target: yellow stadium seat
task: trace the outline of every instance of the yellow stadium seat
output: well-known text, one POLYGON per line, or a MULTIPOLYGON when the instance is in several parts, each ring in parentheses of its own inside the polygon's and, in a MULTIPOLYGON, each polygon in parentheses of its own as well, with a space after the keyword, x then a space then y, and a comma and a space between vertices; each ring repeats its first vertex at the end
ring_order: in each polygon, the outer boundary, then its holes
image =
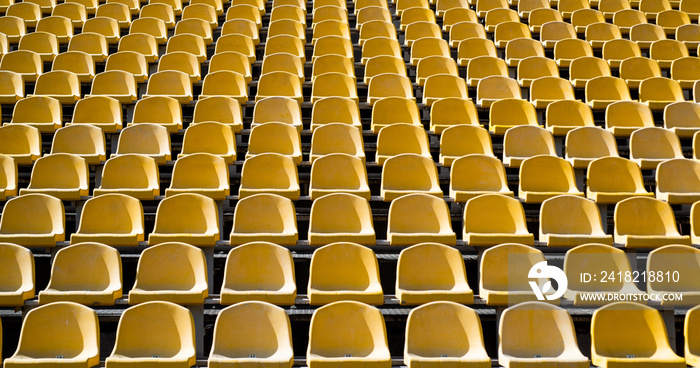
POLYGON ((133 103, 137 98, 136 82, 133 74, 122 70, 111 70, 97 74, 92 82, 92 88, 90 91, 90 96, 104 96, 113 98, 123 104, 133 103))
POLYGON ((674 353, 669 344, 665 326, 660 314, 656 309, 633 302, 616 302, 600 308, 594 312, 591 323, 591 360, 594 365, 602 367, 611 367, 623 365, 652 365, 656 367, 685 367, 685 360, 674 353))
POLYGON ((498 24, 511 21, 520 22, 520 17, 517 11, 509 8, 497 8, 487 11, 484 19, 484 23, 486 31, 490 32, 494 32, 498 24))
POLYGON ((66 127, 73 125, 87 124, 101 129, 106 133, 116 133, 122 129, 122 107, 118 100, 104 96, 92 96, 84 98, 76 103, 73 112, 73 118, 70 123, 66 124, 66 127))
POLYGON ((680 41, 668 39, 666 40, 662 40, 656 41, 651 44, 649 53, 650 57, 658 62, 660 67, 666 69, 670 68, 673 61, 684 57, 688 57, 689 55, 687 46, 680 41))
MULTIPOLYGON (((159 172, 156 162, 153 158, 140 154, 129 153, 118 151, 119 154, 110 158, 105 164, 102 173, 101 183, 100 187, 94 189, 94 195, 98 196, 113 193, 117 193, 131 196, 140 200, 152 200, 160 194, 159 179, 159 172)), ((151 132, 145 129, 142 133, 145 138, 149 137, 151 132)))
POLYGON ((491 76, 499 76, 508 77, 508 66, 504 60, 495 56, 479 56, 473 58, 468 61, 467 68, 466 78, 468 86, 471 87, 477 86, 481 80, 491 76))
POLYGON ((76 155, 85 159, 88 165, 97 165, 106 159, 104 133, 97 127, 85 124, 80 125, 71 125, 57 130, 54 135, 50 154, 64 153, 68 153, 76 155))
POLYGON ((368 185, 366 169, 361 158, 345 153, 331 153, 317 158, 313 162, 311 170, 311 180, 309 190, 309 194, 312 200, 319 198, 327 194, 336 193, 348 193, 357 195, 369 200, 370 198, 370 189, 368 185))
POLYGON ((525 159, 540 155, 556 156, 554 138, 550 132, 536 125, 519 125, 506 130, 503 140, 503 162, 505 166, 513 168, 519 168, 525 159))
POLYGON ((231 1, 231 6, 239 5, 241 4, 245 4, 254 6, 259 9, 261 15, 265 14, 266 12, 265 2, 260 0, 234 0, 236 1, 231 1))
POLYGON ((325 5, 321 3, 315 3, 314 5, 315 7, 313 11, 313 23, 316 24, 328 20, 337 20, 348 24, 348 18, 347 5, 339 1, 337 1, 332 5, 325 5))
POLYGON ((455 245, 457 235, 452 231, 449 209, 443 199, 423 193, 412 193, 400 197, 392 201, 389 211, 389 215, 387 231, 387 238, 391 246, 404 246, 424 242, 435 242, 450 245, 455 245))
POLYGON ((427 106, 431 106, 437 101, 447 98, 451 98, 468 99, 467 87, 465 81, 459 76, 448 74, 438 74, 427 77, 423 89, 423 96, 422 103, 427 106))
MULTIPOLYGON (((398 123, 408 123, 420 126, 420 117, 417 105, 413 99, 400 97, 385 97, 377 100, 372 112, 371 126, 373 133, 378 133, 383 127, 398 123)), ((393 76, 388 74, 384 74, 376 77, 393 76)), ((408 81, 408 78, 403 77, 402 81, 408 81)), ((372 80, 378 80, 374 78, 372 80)))
POLYGON ((267 97, 287 97, 293 99, 299 103, 303 102, 302 87, 298 77, 292 73, 284 72, 273 72, 262 75, 259 80, 257 92, 255 100, 258 101, 267 97))
POLYGON ((150 17, 143 17, 133 21, 131 25, 129 30, 129 34, 134 34, 139 33, 148 34, 154 36, 158 45, 166 44, 168 36, 166 23, 161 19, 150 17))
POLYGON ((578 10, 585 9, 591 9, 591 5, 589 1, 583 0, 559 0, 558 3, 557 8, 561 14, 564 20, 570 20, 574 12, 578 10))
POLYGON ((464 0, 440 0, 435 2, 436 4, 436 16, 439 18, 444 18, 446 12, 452 9, 460 9, 469 8, 468 1, 464 0))
POLYGON ((116 20, 111 18, 105 17, 95 17, 87 20, 82 28, 82 33, 95 33, 104 36, 108 44, 117 44, 120 40, 120 32, 119 25, 116 20))
POLYGON ((528 38, 520 38, 509 41, 505 47, 505 60, 508 65, 511 66, 517 67, 521 60, 532 57, 545 57, 544 50, 541 42, 528 38))
POLYGON ((0 103, 5 104, 13 104, 25 97, 25 89, 24 82, 21 75, 17 73, 9 71, 0 70, 0 103))
MULTIPOLYGON (((352 59, 342 55, 330 54, 318 57, 314 59, 312 67, 311 82, 315 82, 316 78, 325 74, 339 74, 346 75, 352 78, 354 85, 355 81, 354 63, 352 59)), ((353 85, 350 89, 351 92, 356 89, 353 85)))
POLYGON ((294 266, 294 262, 290 251, 283 247, 269 242, 251 242, 234 248, 228 254, 224 273, 224 277, 221 292, 221 305, 229 305, 254 300, 281 305, 293 305, 296 297, 296 290, 294 266))
POLYGON ((547 106, 545 118, 545 128, 555 136, 565 136, 570 131, 580 127, 594 127, 593 115, 589 106, 582 102, 577 100, 559 100, 551 103, 547 106))
POLYGON ((450 29, 449 34, 450 47, 458 47, 460 43, 466 40, 475 39, 486 39, 486 31, 483 25, 477 23, 467 22, 465 21, 454 24, 450 29))
POLYGON ((33 194, 41 193, 54 196, 62 200, 71 201, 76 201, 84 197, 89 195, 89 187, 88 183, 89 179, 88 168, 86 161, 82 158, 72 154, 60 153, 45 156, 41 158, 37 159, 32 171, 30 182, 27 188, 20 189, 20 195, 33 194))
POLYGON ((239 190, 239 197, 244 198, 253 194, 264 193, 278 194, 296 201, 300 194, 299 183, 296 166, 290 157, 281 155, 276 153, 266 153, 254 156, 246 160, 243 166, 241 176, 241 184, 239 190))
POLYGON ((208 45, 213 42, 212 33, 212 29, 210 25, 207 21, 200 19, 183 19, 176 24, 174 35, 189 34, 195 35, 201 37, 205 44, 208 45))
POLYGON ((694 203, 700 200, 700 171, 700 167, 698 162, 680 157, 680 158, 662 161, 656 169, 656 199, 662 200, 672 204, 689 204, 694 203))
POLYGON ((48 16, 50 17, 45 17, 38 21, 35 31, 53 33, 58 39, 59 43, 63 44, 67 44, 73 36, 73 26, 70 19, 62 16, 48 16))
POLYGON ((314 200, 311 210, 308 237, 311 246, 319 246, 337 242, 351 242, 371 246, 375 245, 375 234, 372 222, 372 213, 367 199, 348 193, 332 193, 314 200))
POLYGON ((56 254, 52 263, 51 277, 45 290, 39 292, 39 305, 57 302, 72 302, 90 306, 113 305, 116 299, 122 297, 122 268, 119 253, 116 249, 100 243, 80 243, 59 250, 56 254))
MULTIPOLYGON (((666 10, 657 14, 656 19, 656 24, 662 27, 664 31, 667 36, 671 36, 676 35, 677 30, 686 25, 690 24, 691 20, 688 13, 684 11, 680 10, 666 10)), ((681 40, 679 37, 675 39, 681 40)))
POLYGON ((31 81, 32 82, 36 81, 38 77, 42 74, 43 66, 40 54, 31 51, 21 50, 16 50, 3 55, 0 64, 0 70, 14 72, 19 74, 25 82, 31 81))
POLYGON ((221 32, 222 36, 233 34, 239 34, 244 35, 250 38, 256 46, 260 43, 259 34, 258 28, 256 23, 250 20, 246 19, 231 19, 233 20, 228 20, 223 24, 221 32))
POLYGON ((640 83, 639 92, 639 101, 648 105, 653 110, 662 110, 668 105, 672 103, 685 101, 682 89, 679 83, 672 79, 660 77, 656 77, 652 78, 648 78, 640 83))
POLYGON ((30 250, 24 247, 15 244, 7 243, 0 243, 0 263, 2 266, 0 273, 2 277, 0 285, 2 292, 0 292, 0 304, 4 307, 20 307, 24 305, 25 300, 33 298, 35 294, 35 274, 34 259, 30 250))
POLYGON ((607 204, 616 203, 629 197, 642 196, 653 197, 653 193, 647 192, 643 185, 642 176, 638 165, 631 161, 620 157, 603 157, 592 161, 589 165, 587 175, 587 198, 594 200, 597 203, 607 204))
POLYGON ((617 11, 613 14, 612 23, 618 27, 623 35, 628 35, 630 32, 630 28, 636 25, 641 24, 647 23, 647 19, 644 13, 638 10, 634 9, 624 9, 617 11))
POLYGON ((300 133, 302 129, 301 109, 299 103, 292 98, 279 96, 263 98, 255 103, 255 108, 253 114, 253 121, 250 127, 254 127, 260 124, 270 122, 281 122, 295 126, 300 133))
POLYGON ((36 27, 37 23, 42 17, 42 9, 38 4, 30 2, 20 2, 9 5, 3 15, 15 17, 19 18, 23 20, 26 27, 36 27))
POLYGON ((547 107, 552 103, 564 100, 576 101, 573 88, 568 80, 552 76, 550 76, 537 78, 533 81, 530 88, 530 100, 535 108, 542 109, 547 107))
POLYGON ((178 51, 179 52, 174 52, 163 55, 159 60, 158 65, 158 72, 169 71, 179 71, 187 74, 191 82, 195 83, 201 80, 201 69, 200 64, 195 56, 189 53, 178 51))
POLYGON ((40 56, 42 61, 47 62, 52 62, 59 52, 59 45, 56 36, 47 32, 34 32, 22 36, 19 43, 18 50, 35 52, 40 56))
POLYGON ((661 26, 653 24, 644 23, 635 25, 630 28, 630 40, 637 43, 641 49, 645 50, 649 49, 652 43, 658 40, 666 39, 666 36, 664 30, 661 26))
POLYGON ((396 11, 400 18, 403 12, 407 9, 416 7, 429 8, 430 1, 426 0, 403 0, 399 1, 393 1, 396 5, 396 11))
POLYGON ((45 96, 31 96, 17 102, 14 107, 12 119, 9 123, 5 123, 4 126, 15 124, 23 124, 37 128, 40 133, 52 133, 61 127, 62 123, 62 110, 60 102, 53 98, 45 96))
POLYGON ((368 92, 367 100, 370 105, 374 106, 376 102, 388 97, 398 97, 408 99, 412 99, 414 98, 412 85, 410 80, 404 76, 393 74, 382 74, 373 77, 370 81, 368 92))
POLYGON ((355 10, 356 20, 356 28, 360 29, 363 24, 368 22, 378 20, 380 21, 391 22, 391 14, 388 9, 380 6, 367 6, 363 8, 358 9, 356 4, 355 10))
POLYGON ((396 296, 402 305, 418 305, 438 301, 447 301, 465 304, 473 304, 473 292, 467 282, 466 270, 462 255, 457 249, 438 243, 422 243, 407 248, 401 251, 397 265, 396 296), (427 269, 435 270, 430 275, 426 275, 423 271, 427 269))
POLYGON ((298 238, 298 232, 296 226, 296 216, 293 203, 287 198, 272 194, 263 193, 249 196, 240 200, 237 205, 234 214, 233 226, 230 236, 230 245, 239 245, 254 241, 268 241, 276 244, 290 246, 295 245, 298 238))
POLYGON ((501 48, 505 48, 509 41, 521 38, 531 38, 531 34, 529 28, 525 24, 518 22, 505 22, 497 25, 494 34, 494 42, 497 47, 501 48))
POLYGON ((97 7, 95 15, 97 17, 105 17, 114 19, 118 22, 120 29, 126 29, 130 27, 132 18, 131 16, 131 12, 128 6, 120 3, 115 3, 113 2, 100 5, 97 7))
POLYGON ((452 302, 444 301, 430 303, 414 309, 410 312, 407 323, 404 356, 404 362, 410 367, 419 367, 423 364, 453 363, 478 368, 485 368, 491 366, 491 361, 486 352, 483 341, 481 324, 477 312, 465 306, 452 302))
POLYGON ((156 38, 151 35, 143 33, 137 33, 131 34, 122 37, 119 41, 118 52, 127 51, 133 51, 142 54, 148 62, 155 62, 158 58, 158 47, 156 38))
MULTIPOLYGON (((354 53, 351 39, 340 36, 329 35, 319 38, 314 45, 314 51, 312 55, 312 61, 319 57, 326 55, 340 55, 352 59, 354 58, 354 53)), ((303 56, 303 52, 301 52, 299 56, 303 56)), ((298 46, 302 49, 303 49, 303 46, 298 46)))
POLYGON ((450 49, 448 43, 443 39, 428 37, 424 37, 413 42, 410 48, 410 59, 412 65, 418 65, 419 61, 425 58, 436 56, 450 57, 450 49))
POLYGON ((207 153, 215 155, 222 158, 227 165, 231 165, 236 159, 236 147, 235 136, 230 126, 214 121, 208 121, 191 125, 185 132, 183 141, 182 150, 178 157, 180 158, 199 153, 207 153))
POLYGON ((540 40, 546 49, 553 49, 560 40, 577 39, 577 34, 575 28, 571 24, 561 21, 553 21, 542 24, 540 32, 540 40))
POLYGON ((10 156, 4 154, 0 154, 0 200, 6 201, 8 197, 13 197, 17 196, 18 186, 18 169, 14 159, 10 156))
MULTIPOLYGON (((661 278, 657 276, 652 283, 651 278, 646 280, 647 292, 651 294, 661 295, 671 293, 679 293, 683 296, 683 300, 661 300, 661 305, 665 307, 684 306, 692 307, 697 305, 699 296, 697 282, 697 275, 700 263, 699 253, 697 249, 686 245, 669 245, 652 250, 649 254, 647 260, 647 275, 651 272, 655 272, 655 274, 669 272, 669 277, 661 278), (680 274, 686 275, 687 278, 681 279, 680 274), (674 272, 676 277, 674 282, 674 272)), ((686 360, 688 360, 689 353, 686 349, 686 360)), ((688 312, 687 316, 691 315, 692 310, 688 312)), ((686 329, 686 339, 689 337, 686 329)))
POLYGON ((601 22, 587 25, 585 31, 585 39, 591 44, 592 48, 597 50, 602 49, 604 43, 608 41, 622 38, 622 34, 619 27, 613 24, 601 22))
POLYGON ((151 365, 167 364, 180 367, 190 366, 196 364, 195 341, 195 329, 192 315, 186 308, 167 302, 148 302, 126 309, 123 313, 119 321, 114 349, 109 357, 105 361, 105 365, 114 368, 144 364, 151 365))
POLYGON ((647 78, 661 77, 661 70, 657 62, 651 59, 643 57, 629 57, 621 61, 619 65, 620 73, 620 78, 624 79, 628 86, 634 89, 639 88, 640 83, 647 78))
POLYGON ((235 72, 243 75, 246 83, 250 83, 252 79, 251 70, 251 66, 247 56, 238 52, 229 51, 227 52, 222 52, 213 56, 209 63, 209 68, 208 72, 210 73, 227 70, 235 72))
POLYGON ((326 97, 313 104, 311 123, 311 131, 328 124, 338 123, 346 124, 358 129, 362 127, 359 115, 358 103, 350 98, 340 97, 326 97))
MULTIPOLYGON (((532 10, 527 21, 529 28, 532 33, 540 33, 541 35, 543 25, 551 22, 563 22, 562 14, 556 9, 548 7, 544 7, 532 10)), ((552 36, 557 36, 554 38, 565 36, 569 31, 564 28, 570 28, 574 35, 574 39, 576 36, 575 30, 571 25, 564 26, 562 23, 551 27, 547 32, 546 38, 541 38, 542 43, 547 39, 552 36)))
MULTIPOLYGON (((147 123, 157 124, 165 127, 171 133, 178 132, 182 127, 182 110, 179 101, 174 98, 167 96, 152 96, 152 97, 140 99, 135 105, 133 119, 129 126, 147 123)), ((189 83, 187 76, 180 72, 173 72, 184 83, 189 83)))
MULTIPOLYGON (((624 104, 630 104, 632 100, 631 99, 629 89, 627 85, 623 79, 609 76, 600 76, 588 80, 585 85, 585 93, 586 103, 595 110, 605 109, 606 108, 613 103, 621 101, 631 101, 624 104)), ((607 109, 606 110, 606 115, 608 114, 607 109)), ((606 124, 608 119, 606 117, 606 124)))
MULTIPOLYGON (((505 306, 528 301, 535 301, 536 297, 526 277, 530 269, 539 263, 545 261, 545 257, 541 251, 533 247, 515 243, 505 243, 487 249, 482 253, 479 268, 479 296, 486 301, 486 305, 497 306, 505 306)), ((541 288, 546 282, 539 278, 537 282, 541 288)), ((558 300, 550 301, 556 303, 558 300)))
POLYGON ((314 22, 312 30, 313 37, 312 39, 312 43, 315 44, 317 40, 323 37, 330 36, 339 36, 345 38, 350 38, 350 31, 347 20, 344 21, 333 19, 318 22, 314 22))
POLYGON ((622 60, 635 57, 641 57, 641 51, 638 44, 632 41, 623 39, 614 39, 605 42, 602 47, 602 58, 614 69, 619 68, 622 60))
POLYGON ((508 187, 504 168, 502 163, 492 155, 478 154, 469 154, 456 159, 452 164, 452 168, 450 172, 450 196, 456 202, 465 202, 472 198, 482 194, 497 193, 512 197, 513 193, 508 187))
POLYGON ((431 158, 428 141, 428 137, 423 127, 418 126, 411 124, 397 123, 385 127, 380 130, 377 137, 376 154, 375 158, 378 165, 382 166, 387 159, 405 153, 412 153, 431 158))
POLYGON ((680 41, 690 48, 695 49, 700 45, 700 26, 693 24, 686 24, 672 29, 675 33, 675 39, 680 41))
POLYGON ((397 41, 396 30, 391 21, 379 20, 370 20, 370 21, 363 22, 359 28, 359 43, 362 45, 367 41, 373 38, 379 37, 392 39, 397 41))
MULTIPOLYGON (((242 117, 240 104, 235 100, 229 97, 219 96, 212 96, 205 99, 198 100, 195 106, 192 124, 208 122, 218 122, 225 125, 231 129, 233 133, 238 133, 242 128, 242 117)), ((224 137, 229 134, 224 133, 224 137)), ((234 145, 234 153, 235 151, 235 143, 234 145)), ((216 153, 220 154, 224 151, 216 153)), ((206 128, 200 128, 204 130, 206 128)), ((227 154, 225 158, 229 156, 227 154)))
POLYGON ((671 103, 664 110, 664 128, 673 132, 682 138, 691 138, 700 128, 700 105, 690 101, 671 103))
POLYGON ((152 301, 161 301, 189 305, 202 304, 208 295, 206 259, 202 250, 188 244, 173 242, 167 242, 146 248, 140 256, 136 272, 136 277, 133 287, 129 293, 129 304, 134 305, 152 301))
POLYGON ((400 30, 405 31, 406 27, 410 24, 417 22, 429 22, 436 23, 436 17, 435 12, 428 8, 420 7, 413 7, 403 10, 400 16, 400 30))
POLYGON ((317 76, 314 81, 311 96, 311 102, 314 103, 326 97, 343 97, 358 101, 355 77, 340 73, 327 73, 317 76))
POLYGON ((561 195, 545 200, 542 204, 540 218, 539 241, 553 247, 564 246, 576 246, 588 243, 601 243, 611 245, 613 240, 611 235, 606 235, 602 228, 601 221, 601 216, 594 202, 585 199, 577 195, 561 195))
POLYGON ((443 56, 430 56, 421 59, 418 62, 416 70, 416 81, 420 86, 424 85, 427 78, 434 75, 443 74, 458 76, 457 65, 452 58, 443 56))
POLYGON ((670 244, 685 244, 690 245, 691 241, 689 235, 681 236, 676 227, 675 217, 669 204, 656 199, 652 198, 630 198, 620 201, 615 208, 615 231, 614 236, 615 242, 623 244, 629 248, 653 248, 670 244))
POLYGON ((569 195, 581 196, 585 195, 576 188, 575 177, 573 168, 570 163, 563 159, 555 156, 542 155, 529 158, 523 161, 521 165, 519 177, 519 190, 518 197, 526 203, 540 203, 547 199, 560 195, 569 195))
POLYGON ((218 217, 216 204, 213 199, 194 193, 184 193, 165 198, 159 203, 155 221, 155 227, 148 240, 150 246, 167 242, 185 242, 192 245, 204 247, 213 247, 219 239, 218 217))
POLYGON ((217 15, 222 15, 224 14, 223 5, 223 1, 221 0, 195 0, 190 2, 190 5, 208 5, 215 9, 217 15))
POLYGON ((499 337, 500 343, 498 353, 499 363, 505 367, 532 367, 548 365, 563 366, 574 368, 589 368, 589 359, 580 352, 577 341, 573 321, 567 310, 544 302, 532 301, 507 308, 501 315, 499 326, 499 337), (531 339, 522 339, 526 334, 531 339))
POLYGON ((441 38, 442 32, 440 28, 437 24, 429 22, 415 22, 406 27, 404 34, 405 38, 404 41, 404 45, 410 47, 416 41, 422 38, 428 37, 437 38, 441 38))
MULTIPOLYGON (((247 84, 244 75, 230 70, 220 70, 222 71, 209 72, 202 83, 202 91, 199 97, 200 100, 214 96, 221 96, 233 98, 241 104, 245 104, 248 100, 247 89, 247 84)), ((159 74, 157 73, 151 76, 151 80, 159 74)))
POLYGON ((458 62, 459 66, 467 66, 472 59, 482 56, 498 57, 493 41, 482 38, 470 38, 460 42, 458 46, 458 62))
POLYGON ((16 124, 14 125, 6 125, 0 128, 0 154, 6 155, 12 158, 17 165, 30 165, 42 155, 41 142, 41 135, 39 129, 23 124, 16 124))
MULTIPOLYGON (((259 7, 248 4, 239 4, 235 5, 233 4, 226 12, 226 20, 239 19, 246 19, 255 22, 259 30, 262 26, 262 16, 259 7)), ((202 14, 207 14, 207 17, 211 17, 211 22, 214 27, 218 26, 218 19, 217 10, 212 7, 203 7, 208 4, 196 4, 197 8, 192 8, 191 13, 194 17, 195 11, 198 13, 198 18, 203 19, 202 14)), ((183 19, 185 16, 189 7, 186 7, 183 11, 183 19)))
POLYGON ((306 356, 307 363, 310 368, 319 368, 342 365, 349 365, 357 367, 363 367, 368 366, 382 368, 387 368, 391 366, 391 356, 387 345, 386 330, 383 317, 379 310, 362 303, 351 301, 340 301, 317 309, 312 316, 309 335, 309 344, 306 356))
POLYGON ((86 202, 81 214, 80 225, 76 233, 71 235, 71 244, 86 242, 97 242, 113 246, 137 246, 139 242, 144 241, 144 229, 143 208, 138 199, 122 194, 112 193, 94 197, 86 202))
POLYGON ((0 32, 6 35, 8 42, 13 43, 18 43, 21 37, 26 33, 27 27, 24 23, 23 19, 15 16, 5 15, 0 20, 0 32))
POLYGON ((564 262, 564 271, 570 281, 564 295, 565 298, 571 300, 575 306, 591 307, 610 303, 604 300, 595 300, 595 297, 608 293, 623 294, 638 294, 642 293, 631 279, 608 277, 599 280, 597 277, 611 273, 623 275, 632 273, 629 259, 623 250, 612 247, 612 239, 607 244, 593 243, 581 245, 571 249, 567 253, 564 262), (596 275, 592 281, 584 282, 582 278, 577 276, 584 273, 596 275))
POLYGON ((700 364, 697 345, 698 343, 697 330, 696 328, 698 324, 697 318, 698 314, 698 308, 694 307, 687 312, 684 327, 685 346, 684 353, 685 359, 688 364, 692 366, 696 366, 700 364))
POLYGON ((37 79, 35 86, 34 95, 50 97, 62 104, 74 104, 81 98, 80 82, 76 74, 69 72, 56 70, 40 75, 37 79))
MULTIPOLYGON (((514 98, 504 98, 492 103, 489 113, 489 131, 496 135, 504 135, 511 128, 516 126, 527 125, 538 126, 536 110, 530 102, 514 98)), ((509 81, 513 81, 511 78, 509 81)))
POLYGON ((193 101, 192 83, 189 75, 180 71, 170 70, 165 71, 160 71, 151 75, 149 79, 146 92, 142 97, 146 99, 153 96, 159 97, 166 96, 177 101, 181 104, 186 104, 193 101))
POLYGON ((512 79, 505 76, 490 76, 479 80, 477 87, 477 94, 476 105, 482 107, 489 107, 496 102, 500 100, 517 99, 521 99, 521 94, 520 87, 515 79, 512 79))
POLYGON ((549 9, 550 5, 549 1, 545 0, 521 0, 517 2, 517 6, 518 12, 521 18, 525 19, 529 19, 530 15, 534 10, 543 9, 549 9))
MULTIPOLYGON (((383 305, 384 297, 380 282, 377 258, 371 249, 354 243, 338 242, 321 247, 314 251, 311 261, 309 273, 308 294, 310 305, 322 305, 340 301, 353 301, 375 305, 383 305)), ((311 328, 313 337, 314 321, 312 320, 311 328)), ((309 347, 311 351, 314 342, 310 341, 309 347)), ((307 360, 308 364, 313 368, 312 361, 307 360)), ((339 329, 336 324, 336 334, 339 329)), ((344 316, 346 320, 351 316, 344 316)))
MULTIPOLYGON (((58 71, 69 72, 76 75, 79 82, 83 83, 92 81, 95 76, 95 63, 92 57, 87 53, 80 51, 67 51, 56 56, 53 62, 52 67, 53 71, 58 71)), ((79 96, 81 91, 77 90, 71 93, 78 93, 79 96)))
POLYGON ((299 132, 291 125, 283 123, 269 122, 254 126, 249 136, 248 151, 246 154, 246 159, 258 155, 266 153, 275 153, 292 158, 295 164, 299 164, 302 160, 301 143, 299 132))
MULTIPOLYGON (((148 64, 144 55, 131 51, 121 51, 123 52, 112 53, 107 59, 105 71, 123 71, 133 75, 135 82, 142 83, 146 81, 148 76, 148 64)), ((126 88, 128 96, 136 96, 136 83, 130 83, 126 77, 121 77, 119 78, 125 81, 123 83, 131 87, 126 88)), ((136 98, 129 97, 129 103, 136 98)))
POLYGON ((132 153, 143 155, 153 158, 158 165, 162 165, 171 160, 170 137, 166 128, 161 125, 146 123, 142 123, 122 129, 118 143, 116 154, 112 154, 112 156, 127 154, 132 153))
POLYGON ((431 117, 430 130, 438 134, 451 127, 461 125, 479 125, 479 121, 475 106, 470 99, 450 98, 445 98, 439 100, 434 103, 431 109, 431 117))
POLYGON ((254 301, 247 301, 224 309, 218 314, 214 329, 214 334, 211 353, 208 359, 208 366, 215 368, 220 368, 238 365, 253 364, 272 365, 291 368, 294 360, 292 345, 291 328, 289 318, 283 309, 264 302, 254 301))
POLYGON ((655 170, 660 163, 670 159, 683 158, 680 142, 678 136, 674 133, 665 129, 657 127, 647 127, 636 130, 631 134, 630 141, 630 159, 641 167, 642 170, 655 170))
POLYGON ((559 67, 569 67, 575 59, 582 57, 593 57, 593 50, 589 44, 583 40, 577 39, 565 39, 556 42, 554 46, 554 59, 559 67))
POLYGON ((348 154, 359 158, 364 163, 365 159, 363 139, 360 131, 356 127, 341 123, 328 123, 318 127, 313 132, 309 156, 312 163, 319 158, 329 154, 340 153, 348 154))
POLYGON ((290 35, 298 38, 302 40, 302 41, 306 41, 305 34, 305 28, 304 24, 298 21, 290 19, 280 19, 270 23, 268 29, 268 35, 272 37, 279 35, 290 35))
POLYGON ((28 194, 7 201, 0 219, 0 242, 8 242, 27 247, 54 247, 57 242, 65 240, 65 224, 63 204, 60 199, 44 194, 28 194))
POLYGON ((362 46, 362 60, 363 65, 367 63, 369 59, 378 56, 392 56, 402 58, 402 54, 400 45, 397 40, 387 37, 375 37, 365 41, 362 46))
POLYGON ((89 367, 99 364, 100 338, 98 319, 96 313, 88 307, 70 302, 57 302, 47 305, 38 307, 28 312, 23 321, 18 345, 14 355, 4 360, 4 366, 8 368, 15 368, 30 365, 46 366, 69 365, 77 367, 89 367))
POLYGON ((386 202, 393 201, 394 199, 406 194, 417 193, 423 193, 432 195, 442 197, 443 193, 439 186, 438 179, 437 168, 431 158, 411 153, 405 153, 390 158, 385 161, 382 171, 381 190, 381 195, 386 202))
POLYGON ((527 230, 523 208, 519 201, 501 194, 491 193, 477 196, 468 200, 465 206, 464 218, 463 239, 469 246, 484 246, 510 242, 516 242, 533 246, 534 236, 527 230))
POLYGON ((603 14, 607 20, 612 20, 615 12, 620 10, 631 9, 631 2, 622 0, 598 0, 598 8, 603 14))
POLYGON ((211 198, 215 200, 225 200, 230 195, 228 166, 223 158, 209 153, 197 153, 179 157, 173 168, 170 187, 165 190, 165 196, 168 197, 182 193, 197 193, 211 198))
POLYGON ((642 103, 633 101, 620 101, 607 105, 605 116, 606 130, 611 132, 617 137, 625 137, 629 136, 638 129, 650 127, 654 126, 652 113, 650 108, 646 105, 642 103))
POLYGON ((667 0, 640 0, 639 5, 639 10, 644 13, 649 20, 655 20, 658 13, 668 10, 671 10, 671 3, 667 0))
POLYGON ((571 163, 575 169, 587 169, 590 162, 598 158, 605 157, 619 157, 616 142, 614 135, 610 132, 595 126, 585 126, 571 130, 566 136, 566 154, 565 158, 571 163))
MULTIPOLYGON (((217 39, 215 54, 232 51, 240 53, 247 56, 248 60, 252 63, 256 60, 255 50, 255 46, 252 40, 244 35, 238 34, 230 34, 232 35, 222 36, 217 39)), ((272 41, 269 39, 268 43, 272 41)), ((287 38, 282 36, 278 37, 287 38)), ((266 49, 268 46, 266 43, 266 49)))
POLYGON ((508 2, 505 0, 480 0, 476 2, 476 11, 479 18, 484 18, 489 10, 503 8, 509 8, 508 2))
POLYGON ((686 89, 691 89, 696 80, 700 79, 700 59, 693 57, 686 57, 684 58, 677 59, 672 62, 670 72, 670 77, 679 83, 681 88, 686 89))

